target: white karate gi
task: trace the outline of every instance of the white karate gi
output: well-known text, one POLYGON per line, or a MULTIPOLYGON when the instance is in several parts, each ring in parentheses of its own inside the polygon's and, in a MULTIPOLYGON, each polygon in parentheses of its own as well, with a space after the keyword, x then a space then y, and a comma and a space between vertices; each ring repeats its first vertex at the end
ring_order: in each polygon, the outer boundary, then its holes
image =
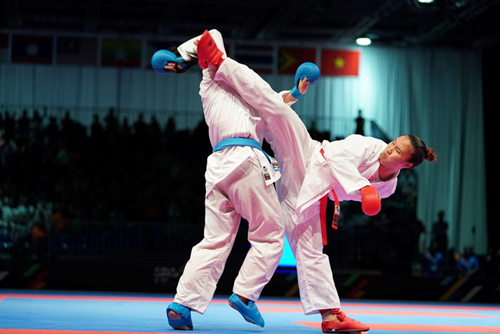
POLYGON ((293 109, 282 102, 282 95, 277 93, 261 78, 247 67, 228 58, 220 65, 214 81, 228 83, 239 92, 244 99, 258 111, 267 124, 265 138, 270 143, 276 158, 280 164, 282 176, 278 183, 278 193, 284 213, 286 234, 291 248, 296 258, 298 279, 301 301, 305 315, 316 313, 323 309, 340 308, 340 302, 333 278, 328 256, 323 253, 319 200, 333 188, 340 200, 361 200, 359 189, 370 184, 378 189, 380 195, 383 199, 394 193, 397 182, 397 175, 385 182, 378 181, 379 155, 388 145, 379 139, 353 135, 344 140, 331 142, 325 141, 321 143, 312 139, 303 123, 293 109), (324 158, 320 151, 322 147, 324 151, 324 158))
MULTIPOLYGON (((273 184, 280 176, 279 171, 275 171, 263 152, 258 149, 247 146, 233 146, 211 154, 207 159, 204 239, 192 249, 191 256, 180 279, 174 301, 200 313, 205 312, 212 298, 237 234, 241 217, 245 218, 249 223, 248 238, 251 246, 234 283, 233 292, 254 301, 258 299, 264 287, 269 281, 277 268, 283 251, 284 241, 284 228, 282 210, 273 184), (266 170, 269 176, 267 181, 264 176, 266 170)), ((262 145, 264 130, 264 123, 253 108, 245 102, 236 91, 225 83, 216 83, 212 80, 215 73, 214 68, 204 69, 199 92, 202 100, 205 120, 209 127, 209 135, 212 147, 223 139, 241 137, 254 139, 262 145)), ((194 43, 198 36, 181 45, 178 49, 184 60, 191 60, 196 50, 194 43)), ((211 34, 221 51, 225 51, 220 33, 212 29, 211 34)))

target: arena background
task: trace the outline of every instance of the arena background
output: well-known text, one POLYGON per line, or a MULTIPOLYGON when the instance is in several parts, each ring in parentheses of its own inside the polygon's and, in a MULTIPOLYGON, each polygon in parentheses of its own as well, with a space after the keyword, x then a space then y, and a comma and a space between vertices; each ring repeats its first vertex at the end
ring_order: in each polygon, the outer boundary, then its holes
MULTIPOLYGON (((280 1, 246 4, 226 0, 222 6, 200 0, 197 12, 176 3, 156 2, 113 1, 66 5, 56 1, 6 1, 0 28, 0 105, 2 117, 0 288, 175 292, 175 285, 192 246, 202 239, 205 158, 211 152, 198 93, 200 71, 196 68, 183 75, 158 76, 148 65, 152 52, 200 34, 204 29, 217 28, 223 33, 229 55, 255 69, 277 90, 290 89, 294 71, 302 61, 315 61, 324 73, 319 83, 294 107, 316 139, 337 139, 354 133, 359 109, 365 121, 364 133, 386 140, 404 133, 416 133, 438 152, 438 161, 401 174, 397 194, 383 202, 383 213, 369 220, 355 203, 343 203, 341 229, 329 232, 328 252, 341 296, 351 298, 499 302, 499 231, 493 211, 498 177, 493 174, 497 149, 495 132, 499 45, 498 1, 437 1, 427 6, 414 1, 310 1, 308 15, 300 15, 299 3, 291 2, 287 11, 279 11, 280 1), (449 225, 445 257, 439 277, 425 276, 424 256, 433 239, 432 228, 442 210, 449 225), (460 275, 454 263, 466 246, 471 246, 480 261, 480 270, 471 276, 460 275), (353 54, 359 57, 351 72, 338 72, 328 64, 339 57, 349 64, 353 54), (372 36, 372 45, 363 48, 354 43, 355 37, 372 36)), ((217 293, 228 293, 248 246, 244 221, 217 293)), ((294 269, 288 265, 281 267, 263 293, 272 296, 298 296, 294 269)))

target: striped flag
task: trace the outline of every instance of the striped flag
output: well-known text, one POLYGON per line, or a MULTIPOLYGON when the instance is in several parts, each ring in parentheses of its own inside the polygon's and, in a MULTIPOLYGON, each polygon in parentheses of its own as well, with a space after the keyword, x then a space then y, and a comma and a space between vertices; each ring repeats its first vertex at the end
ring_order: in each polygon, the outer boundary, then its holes
POLYGON ((268 74, 273 73, 274 55, 274 50, 272 46, 266 45, 236 45, 233 58, 239 62, 246 65, 258 73, 264 74, 268 74))
POLYGON ((53 37, 45 36, 17 35, 13 35, 12 40, 12 48, 11 61, 14 63, 25 63, 48 64, 52 64, 53 56, 53 37))
POLYGON ((101 66, 120 67, 124 67, 137 68, 141 67, 141 40, 131 40, 109 39, 102 39, 101 62, 101 66))
POLYGON ((59 64, 67 64, 90 65, 97 65, 97 38, 65 37, 57 37, 57 47, 56 62, 59 64))

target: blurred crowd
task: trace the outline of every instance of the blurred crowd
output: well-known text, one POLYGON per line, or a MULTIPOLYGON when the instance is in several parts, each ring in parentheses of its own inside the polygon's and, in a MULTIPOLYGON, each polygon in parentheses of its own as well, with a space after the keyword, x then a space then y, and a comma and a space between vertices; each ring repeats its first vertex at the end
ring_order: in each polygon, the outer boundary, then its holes
MULTIPOLYGON (((27 247, 55 232, 60 236, 67 234, 70 226, 87 225, 97 222, 135 222, 136 231, 149 222, 185 226, 177 235, 182 236, 193 226, 202 226, 204 219, 205 169, 207 157, 211 152, 207 126, 202 118, 196 128, 191 130, 178 130, 172 117, 164 124, 160 124, 154 115, 146 119, 141 113, 131 122, 111 109, 102 117, 95 113, 91 126, 84 126, 73 119, 69 111, 59 118, 35 111, 14 115, 7 110, 0 112, 0 258, 2 248, 27 247)), ((337 253, 345 252, 344 261, 338 265, 377 267, 389 272, 419 273, 429 276, 448 274, 471 275, 480 270, 480 260, 474 262, 473 249, 466 250, 463 255, 449 248, 447 242, 447 224, 441 215, 430 232, 416 216, 416 204, 418 200, 417 175, 413 170, 404 170, 400 175, 396 193, 384 202, 382 213, 370 218, 362 214, 358 204, 346 202, 342 204, 342 220, 343 236, 334 243, 337 253), (423 250, 422 238, 429 235, 433 241, 429 249, 423 250)), ((489 273, 500 274, 498 263, 500 254, 492 250, 488 259, 489 273)), ((330 133, 321 133, 312 126, 309 133, 317 140, 330 139, 330 133)), ((165 243, 165 238, 158 235, 157 230, 151 230, 157 243, 165 243)), ((271 153, 269 146, 264 144, 265 149, 271 153)))
POLYGON ((111 108, 101 120, 96 113, 89 129, 72 119, 69 110, 61 120, 51 116, 42 117, 38 111, 34 111, 31 118, 26 110, 16 117, 7 110, 0 114, 0 213, 1 239, 19 240, 23 235, 37 236, 52 228, 55 221, 58 229, 64 229, 68 221, 180 221, 186 224, 203 221, 204 181, 205 160, 211 151, 207 129, 203 120, 193 131, 178 131, 172 118, 162 127, 153 115, 146 121, 141 113, 131 125, 126 117, 121 120, 111 108))

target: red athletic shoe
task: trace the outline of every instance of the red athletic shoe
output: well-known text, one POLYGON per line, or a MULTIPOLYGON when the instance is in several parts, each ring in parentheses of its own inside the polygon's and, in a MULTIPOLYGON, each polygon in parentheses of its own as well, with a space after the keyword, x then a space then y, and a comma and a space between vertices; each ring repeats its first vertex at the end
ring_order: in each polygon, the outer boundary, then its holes
POLYGON ((203 69, 207 69, 209 64, 219 67, 223 60, 222 57, 224 53, 220 50, 210 34, 206 29, 199 41, 197 49, 198 60, 199 66, 203 69))
POLYGON ((345 313, 339 310, 333 310, 340 322, 332 321, 322 321, 322 330, 324 333, 345 332, 359 332, 368 331, 370 328, 366 325, 358 321, 353 319, 346 316, 345 313))

